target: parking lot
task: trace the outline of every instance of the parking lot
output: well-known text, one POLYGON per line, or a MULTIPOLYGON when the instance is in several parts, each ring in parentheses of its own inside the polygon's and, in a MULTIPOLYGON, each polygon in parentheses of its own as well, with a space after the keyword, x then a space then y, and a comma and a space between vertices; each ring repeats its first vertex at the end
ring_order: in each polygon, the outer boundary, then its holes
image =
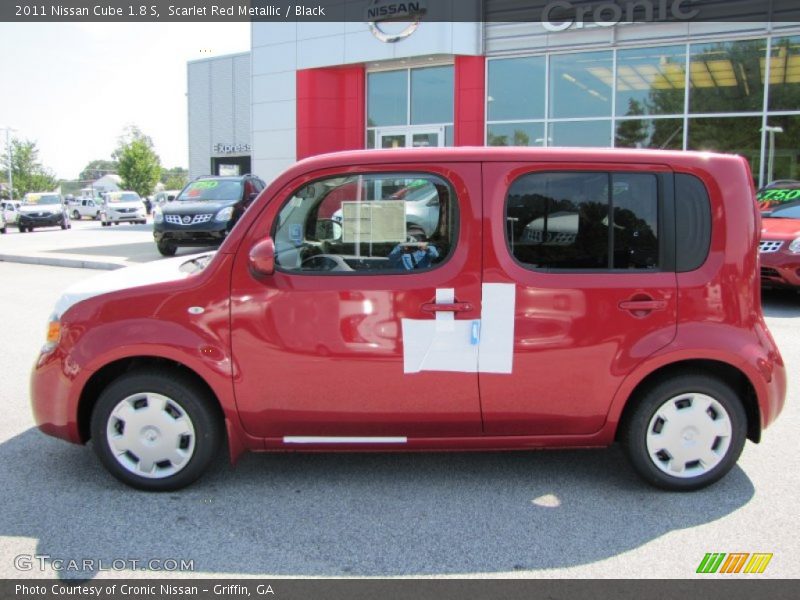
MULTIPOLYGON (((692 578, 706 552, 766 552, 774 555, 763 577, 792 579, 800 575, 796 520, 800 463, 797 447, 800 347, 800 296, 790 293, 766 293, 764 302, 768 323, 782 351, 789 376, 789 393, 783 414, 758 446, 748 442, 737 467, 721 482, 703 491, 687 494, 664 493, 645 486, 632 471, 619 448, 577 451, 429 454, 270 454, 245 456, 234 469, 221 456, 210 473, 185 491, 161 494, 138 493, 110 478, 90 450, 41 435, 33 425, 28 398, 28 374, 45 334, 46 319, 63 287, 95 274, 96 270, 0 261, 0 305, 4 342, 0 394, 5 416, 0 422, 0 549, 0 578, 151 576, 167 559, 192 563, 180 576, 231 576, 334 577, 338 576, 692 578), (90 569, 75 572, 62 568, 69 560, 94 561, 90 569), (50 558, 25 562, 19 556, 50 558)), ((87 260, 114 266, 159 259, 149 225, 102 228, 98 222, 83 221, 68 231, 44 230, 20 235, 14 228, 0 238, 0 255, 24 254, 34 258, 87 260)))

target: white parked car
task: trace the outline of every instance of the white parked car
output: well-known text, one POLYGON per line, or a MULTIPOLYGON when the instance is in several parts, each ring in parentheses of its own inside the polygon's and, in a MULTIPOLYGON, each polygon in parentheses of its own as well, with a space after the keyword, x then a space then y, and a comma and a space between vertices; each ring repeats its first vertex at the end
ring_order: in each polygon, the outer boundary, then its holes
POLYGON ((69 205, 70 214, 74 220, 79 220, 84 217, 88 217, 95 220, 99 219, 102 207, 102 199, 98 197, 94 199, 90 198, 82 198, 76 199, 72 202, 69 205))
POLYGON ((71 228, 69 216, 60 194, 44 192, 40 193, 29 193, 24 196, 23 202, 18 209, 16 224, 20 233, 31 232, 36 228, 60 226, 64 230, 71 228))
POLYGON ((166 190, 156 193, 153 202, 153 206, 160 206, 172 201, 178 196, 181 190, 166 190))
POLYGON ((117 191, 115 192, 108 192, 104 194, 102 207, 100 212, 100 216, 103 226, 117 225, 123 222, 146 224, 146 211, 145 206, 140 196, 135 191, 117 191))
POLYGON ((5 200, 0 203, 1 211, 5 220, 6 224, 11 224, 16 223, 19 207, 22 201, 16 200, 5 200))

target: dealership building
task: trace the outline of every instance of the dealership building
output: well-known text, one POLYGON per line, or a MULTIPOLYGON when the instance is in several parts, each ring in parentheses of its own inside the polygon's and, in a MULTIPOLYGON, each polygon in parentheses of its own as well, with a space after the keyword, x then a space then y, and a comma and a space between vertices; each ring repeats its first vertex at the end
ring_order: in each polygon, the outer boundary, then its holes
MULTIPOLYGON (((299 158, 345 149, 477 145, 633 147, 703 150, 739 153, 749 160, 756 184, 779 178, 800 178, 800 23, 775 20, 702 22, 687 0, 647 0, 604 2, 600 14, 574 14, 556 21, 500 21, 493 11, 502 9, 503 1, 484 1, 485 21, 461 22, 341 22, 331 23, 253 22, 250 52, 188 63, 190 174, 253 172, 268 181, 299 158), (644 22, 625 22, 625 11, 634 6, 644 22)), ((570 6, 564 0, 550 4, 570 6)))

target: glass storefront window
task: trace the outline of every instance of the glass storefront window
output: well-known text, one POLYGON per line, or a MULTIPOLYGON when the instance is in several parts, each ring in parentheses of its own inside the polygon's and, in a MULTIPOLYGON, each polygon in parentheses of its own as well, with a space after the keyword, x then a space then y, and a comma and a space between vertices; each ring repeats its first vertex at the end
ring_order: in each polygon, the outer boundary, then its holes
POLYGON ((662 119, 621 119, 616 121, 615 138, 615 146, 629 148, 670 149, 681 150, 683 146, 683 118, 664 118, 662 119))
POLYGON ((544 131, 544 123, 503 123, 501 124, 489 124, 487 131, 487 146, 545 146, 544 131))
POLYGON ((759 175, 761 139, 761 117, 718 117, 714 118, 693 118, 689 120, 688 131, 688 150, 711 151, 738 154, 746 157, 751 167, 754 181, 758 181, 759 175))
POLYGON ((771 178, 768 169, 770 155, 769 134, 766 135, 766 148, 765 157, 766 163, 764 184, 777 179, 800 179, 800 115, 770 115, 768 121, 768 125, 774 127, 780 127, 783 131, 774 133, 774 140, 773 169, 771 178))
POLYGON ((367 85, 368 93, 368 127, 383 126, 406 125, 408 120, 408 70, 369 73, 367 85))
POLYGON ((611 116, 613 85, 613 53, 609 51, 554 55, 550 57, 550 73, 549 110, 551 118, 594 117, 602 117, 611 116))
POLYGON ((487 102, 488 120, 523 120, 544 118, 545 106, 545 88, 546 58, 542 56, 488 61, 488 93, 487 102))
MULTIPOLYGON (((795 111, 800 110, 800 37, 774 39, 771 50, 769 84, 769 110, 788 110, 795 111)), ((762 82, 766 75, 765 66, 767 60, 762 57, 762 82)))
POLYGON ((454 70, 452 65, 437 67, 411 69, 411 124, 422 124, 445 123, 453 122, 454 106, 454 70))
POLYGON ((578 121, 554 122, 550 124, 550 134, 549 145, 555 146, 590 147, 611 147, 611 120, 597 120, 595 121, 578 121))
POLYGON ((680 114, 684 113, 685 81, 685 64, 686 50, 685 46, 670 46, 666 47, 644 48, 617 51, 616 104, 616 116, 680 114))
POLYGON ((726 42, 718 42, 690 45, 690 80, 689 113, 717 113, 759 111, 763 109, 764 82, 761 73, 761 67, 766 51, 766 39, 726 42))

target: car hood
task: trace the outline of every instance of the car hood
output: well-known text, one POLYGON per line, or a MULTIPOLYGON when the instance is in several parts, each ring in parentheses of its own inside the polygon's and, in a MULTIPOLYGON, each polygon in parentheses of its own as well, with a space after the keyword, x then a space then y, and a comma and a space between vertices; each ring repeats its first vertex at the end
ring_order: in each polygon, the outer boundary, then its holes
POLYGON ((164 215, 172 214, 187 215, 215 213, 223 208, 237 204, 238 200, 222 200, 220 201, 174 201, 161 205, 162 210, 164 215))
POLYGON ((22 205, 18 208, 19 214, 45 213, 56 214, 62 212, 62 207, 59 205, 48 205, 22 205))
POLYGON ((776 218, 762 218, 762 224, 761 235, 762 239, 766 237, 770 239, 779 240, 792 240, 800 236, 800 219, 776 218))
POLYGON ((191 271, 181 269, 182 266, 199 258, 213 256, 215 252, 198 254, 166 259, 105 272, 74 284, 66 289, 56 303, 53 318, 58 319, 72 306, 84 300, 116 291, 183 279, 191 275, 191 271))
POLYGON ((143 201, 128 201, 126 202, 116 202, 106 204, 107 208, 112 210, 122 208, 139 208, 143 207, 143 201))

